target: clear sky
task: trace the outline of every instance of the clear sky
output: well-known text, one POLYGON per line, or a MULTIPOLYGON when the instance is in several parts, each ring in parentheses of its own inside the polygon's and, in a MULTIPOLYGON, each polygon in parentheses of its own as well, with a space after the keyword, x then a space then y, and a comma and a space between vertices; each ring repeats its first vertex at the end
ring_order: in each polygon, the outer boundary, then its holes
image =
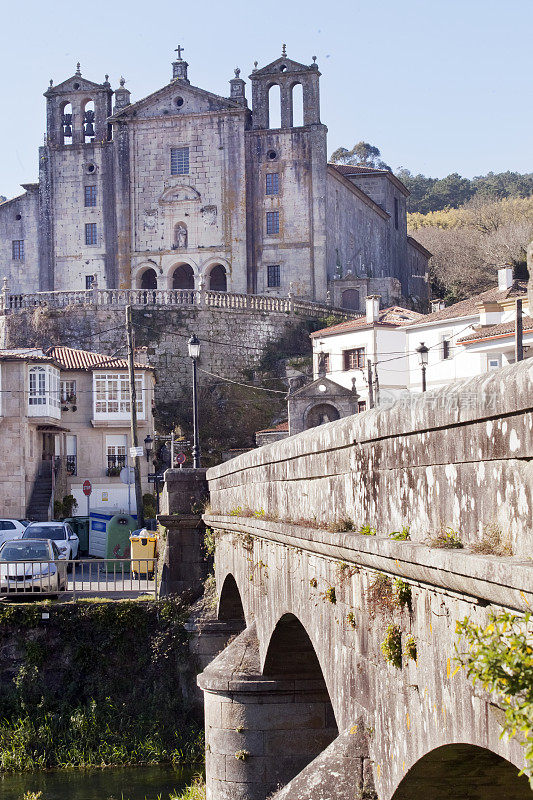
POLYGON ((286 0, 282 2, 179 2, 168 0, 92 0, 78 4, 61 0, 27 0, 3 9, 0 34, 2 60, 0 146, 0 194, 12 196, 21 192, 18 184, 37 180, 39 146, 45 129, 45 101, 42 95, 52 77, 56 85, 74 73, 76 62, 80 60, 84 77, 102 83, 106 72, 115 88, 122 73, 135 101, 169 82, 175 46, 184 45, 191 83, 227 97, 234 67, 239 66, 246 79, 256 59, 261 67, 278 57, 285 41, 288 56, 308 64, 316 54, 321 72, 322 121, 329 126, 328 152, 364 140, 380 147, 383 159, 394 168, 402 165, 414 172, 439 177, 455 171, 469 177, 493 171, 533 172, 533 64, 531 42, 533 27, 533 0, 319 0, 286 0))

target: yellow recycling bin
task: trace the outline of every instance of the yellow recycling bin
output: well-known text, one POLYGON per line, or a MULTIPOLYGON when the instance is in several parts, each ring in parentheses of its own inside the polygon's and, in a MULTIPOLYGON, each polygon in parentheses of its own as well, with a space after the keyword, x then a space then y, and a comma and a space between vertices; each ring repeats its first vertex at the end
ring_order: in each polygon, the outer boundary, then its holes
POLYGON ((134 577, 146 576, 150 579, 153 577, 156 566, 155 562, 151 561, 143 561, 143 559, 155 559, 157 540, 157 533, 144 529, 134 532, 130 535, 131 549, 131 569, 134 577))

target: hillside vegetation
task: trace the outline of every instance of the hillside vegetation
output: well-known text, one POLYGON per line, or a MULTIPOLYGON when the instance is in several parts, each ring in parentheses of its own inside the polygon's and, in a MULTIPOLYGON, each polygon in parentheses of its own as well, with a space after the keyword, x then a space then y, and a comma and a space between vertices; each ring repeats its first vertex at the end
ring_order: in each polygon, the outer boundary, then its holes
POLYGON ((496 271, 499 266, 510 265, 514 268, 515 276, 527 278, 526 261, 526 247, 533 238, 533 193, 527 197, 489 201, 478 195, 461 207, 424 213, 408 213, 408 231, 433 254, 430 263, 430 277, 433 297, 442 297, 448 302, 454 302, 493 286, 497 278, 496 271))

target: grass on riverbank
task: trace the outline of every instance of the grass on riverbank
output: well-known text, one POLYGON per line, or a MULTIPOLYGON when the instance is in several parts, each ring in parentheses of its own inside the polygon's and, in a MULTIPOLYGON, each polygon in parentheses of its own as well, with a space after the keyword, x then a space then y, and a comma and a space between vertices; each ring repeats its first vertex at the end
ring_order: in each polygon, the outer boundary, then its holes
POLYGON ((206 787, 204 779, 198 775, 191 785, 185 789, 180 794, 171 796, 170 800, 205 800, 206 796, 206 787))
POLYGON ((43 624, 41 603, 0 607, 0 651, 12 654, 0 663, 2 682, 0 689, 0 773, 48 768, 89 767, 170 762, 176 764, 201 764, 204 756, 203 734, 189 698, 193 675, 184 624, 190 610, 178 600, 166 601, 47 605, 49 620, 43 624))

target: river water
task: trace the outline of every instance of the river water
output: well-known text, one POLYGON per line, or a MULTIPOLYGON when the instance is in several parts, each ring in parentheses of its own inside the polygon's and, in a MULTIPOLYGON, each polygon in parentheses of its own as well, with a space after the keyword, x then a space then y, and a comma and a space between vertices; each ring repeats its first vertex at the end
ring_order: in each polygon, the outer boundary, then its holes
POLYGON ((42 792, 42 800, 159 800, 168 800, 171 793, 184 789, 192 780, 195 771, 190 768, 173 768, 169 766, 146 766, 102 769, 42 771, 32 773, 0 774, 0 800, 22 800, 25 791, 42 792))

